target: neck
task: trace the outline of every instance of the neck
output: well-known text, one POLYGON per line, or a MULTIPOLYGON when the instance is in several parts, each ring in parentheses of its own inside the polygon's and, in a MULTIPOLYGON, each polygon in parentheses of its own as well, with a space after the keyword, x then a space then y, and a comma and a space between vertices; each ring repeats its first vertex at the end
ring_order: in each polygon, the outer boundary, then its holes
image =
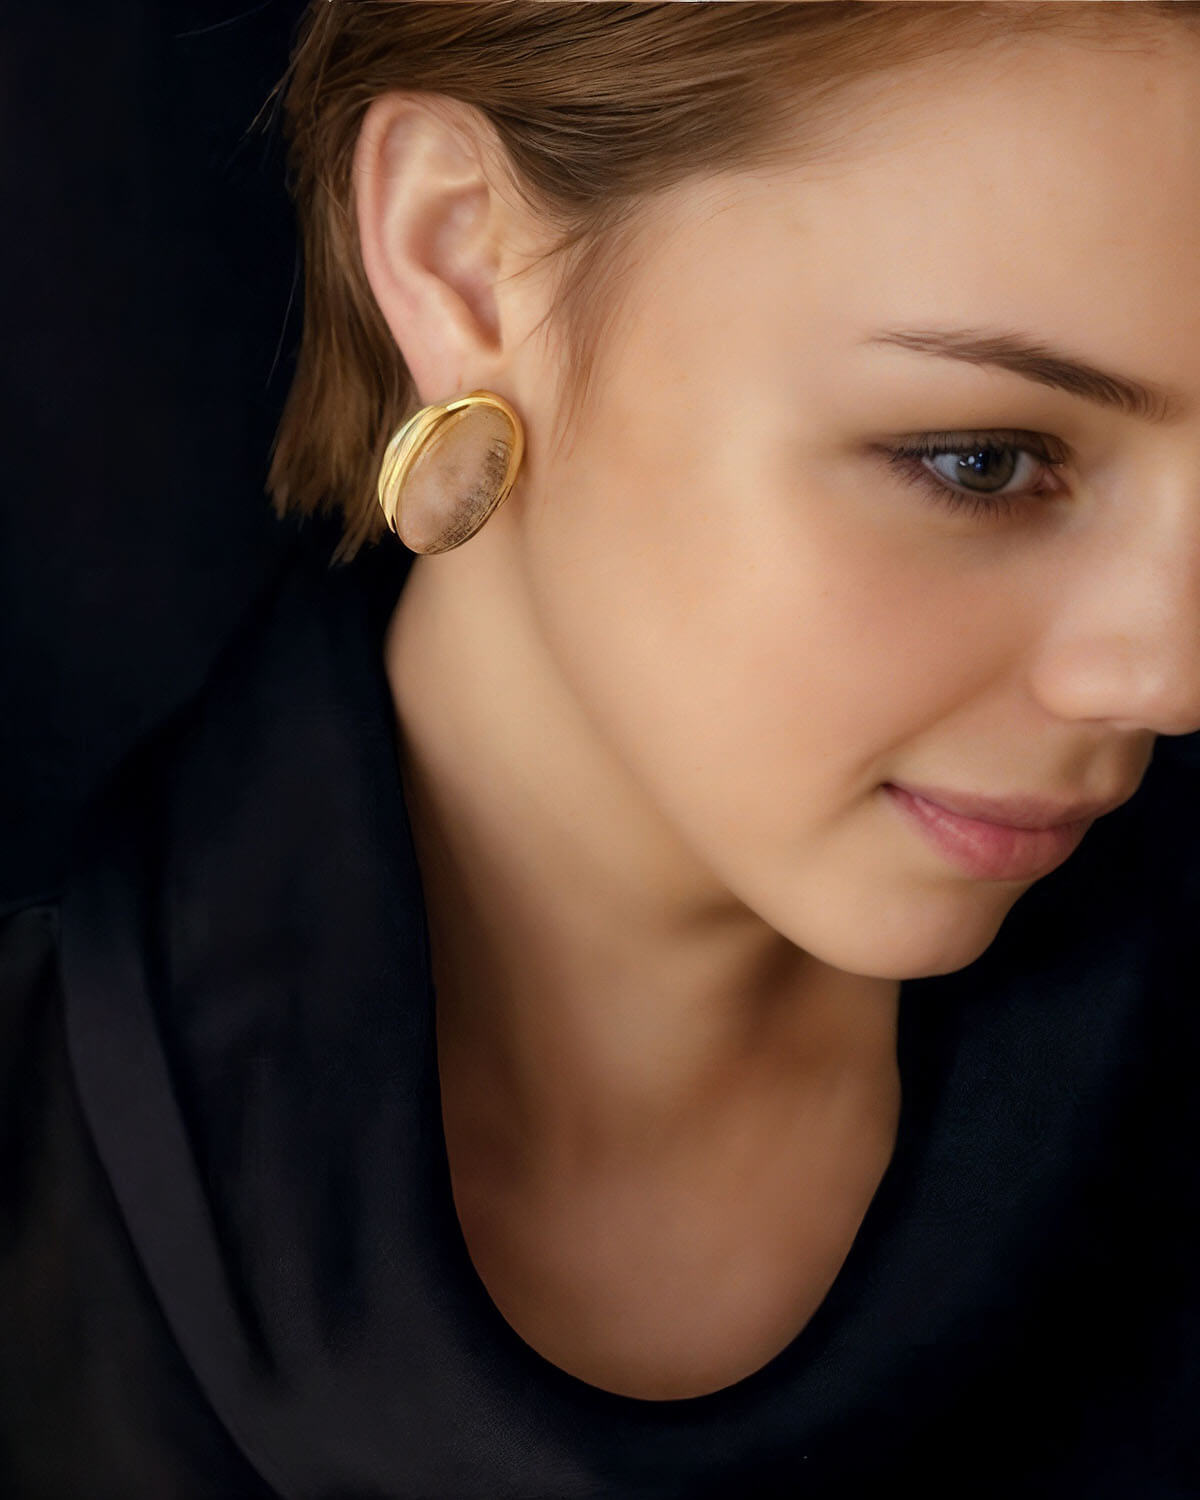
POLYGON ((488 1128, 584 1153, 686 1132, 718 1103, 782 1083, 825 1088, 892 1075, 898 981, 844 974, 795 947, 734 897, 684 845, 575 702, 520 599, 503 583, 514 571, 487 567, 484 548, 415 563, 385 637, 385 660, 399 723, 404 786, 424 886, 433 952, 441 1068, 460 1094, 494 1101, 488 1128))

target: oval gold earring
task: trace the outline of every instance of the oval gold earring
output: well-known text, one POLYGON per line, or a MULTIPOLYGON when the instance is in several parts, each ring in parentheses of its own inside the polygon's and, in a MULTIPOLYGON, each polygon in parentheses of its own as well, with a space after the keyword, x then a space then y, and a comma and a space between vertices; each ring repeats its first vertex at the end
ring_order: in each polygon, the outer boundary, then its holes
POLYGON ((408 419, 387 444, 378 478, 377 495, 388 525, 408 549, 418 553, 440 553, 461 545, 478 531, 512 490, 524 449, 523 422, 509 403, 493 392, 478 390, 448 401, 425 406, 408 419))

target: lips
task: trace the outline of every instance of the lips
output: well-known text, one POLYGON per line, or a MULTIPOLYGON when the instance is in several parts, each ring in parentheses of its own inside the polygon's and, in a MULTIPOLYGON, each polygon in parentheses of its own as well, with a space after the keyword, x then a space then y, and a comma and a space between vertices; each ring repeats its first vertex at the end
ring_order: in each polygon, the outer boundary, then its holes
MULTIPOLYGON (((949 794, 959 807, 986 808, 990 816, 970 816, 931 799, 906 786, 888 782, 883 789, 895 805, 934 848, 967 875, 980 879, 1024 881, 1040 878, 1064 862, 1079 845, 1098 812, 1087 813, 1069 821, 1030 826, 996 820, 994 814, 1001 807, 1007 816, 1041 821, 1060 815, 1063 804, 1050 808, 1043 800, 970 798, 949 794)), ((1115 803, 1089 805, 1111 810, 1115 803)))
POLYGON ((908 783, 888 783, 897 788, 967 819, 989 822, 1023 830, 1044 830, 1092 820, 1113 810, 1128 800, 1132 791, 1104 800, 1077 800, 1073 802, 1057 802, 1034 795, 1000 798, 908 783))

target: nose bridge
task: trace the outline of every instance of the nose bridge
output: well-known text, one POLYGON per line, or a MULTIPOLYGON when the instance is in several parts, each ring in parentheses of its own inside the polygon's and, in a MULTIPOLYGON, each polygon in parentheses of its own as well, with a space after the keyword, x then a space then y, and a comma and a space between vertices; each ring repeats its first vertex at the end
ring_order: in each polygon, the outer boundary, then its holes
POLYGON ((1096 527, 1075 576, 1064 580, 1050 634, 1058 657, 1045 682, 1062 699, 1062 711, 1089 718, 1106 718, 1129 727, 1170 735, 1200 731, 1200 439, 1188 457, 1153 474, 1132 475, 1123 489, 1136 485, 1138 492, 1113 495, 1104 524, 1096 527))

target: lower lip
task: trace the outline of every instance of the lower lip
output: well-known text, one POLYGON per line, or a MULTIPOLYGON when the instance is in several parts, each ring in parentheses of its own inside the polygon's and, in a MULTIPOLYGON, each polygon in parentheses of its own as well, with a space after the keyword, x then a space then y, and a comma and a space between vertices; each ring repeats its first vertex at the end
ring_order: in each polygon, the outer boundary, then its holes
POLYGON ((1094 819, 1087 819, 1047 829, 1024 829, 956 814, 903 788, 889 783, 883 787, 896 804, 910 817, 929 842, 962 871, 975 878, 1016 881, 1037 879, 1062 864, 1076 850, 1094 819))

